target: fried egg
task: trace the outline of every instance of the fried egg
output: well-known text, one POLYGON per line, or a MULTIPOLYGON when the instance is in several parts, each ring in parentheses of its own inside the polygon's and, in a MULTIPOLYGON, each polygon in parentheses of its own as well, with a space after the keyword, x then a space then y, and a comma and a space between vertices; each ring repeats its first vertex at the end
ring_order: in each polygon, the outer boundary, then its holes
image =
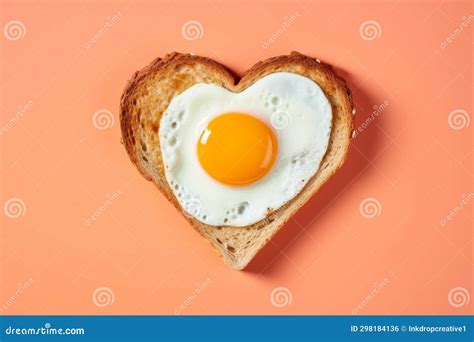
POLYGON ((183 211, 203 223, 214 226, 246 226, 265 219, 271 211, 278 209, 294 198, 317 172, 328 146, 332 125, 332 110, 329 101, 317 83, 306 77, 288 72, 278 72, 263 77, 242 92, 235 93, 217 85, 201 83, 192 86, 174 98, 162 116, 158 133, 166 179, 183 211))

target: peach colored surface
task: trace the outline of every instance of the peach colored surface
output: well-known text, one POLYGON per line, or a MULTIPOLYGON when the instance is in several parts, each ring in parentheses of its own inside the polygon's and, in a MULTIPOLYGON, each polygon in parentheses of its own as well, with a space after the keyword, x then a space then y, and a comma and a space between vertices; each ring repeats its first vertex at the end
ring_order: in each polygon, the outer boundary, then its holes
POLYGON ((473 247, 472 214, 472 52, 473 12, 470 1, 223 1, 69 1, 0 1, 1 156, 1 252, 0 309, 2 314, 453 314, 472 314, 473 247), (131 74, 155 58, 174 50, 210 56, 241 73, 259 60, 296 50, 335 65, 353 90, 359 131, 344 167, 307 203, 243 273, 227 269, 210 247, 153 186, 136 171, 120 142, 118 107, 122 89, 131 74))

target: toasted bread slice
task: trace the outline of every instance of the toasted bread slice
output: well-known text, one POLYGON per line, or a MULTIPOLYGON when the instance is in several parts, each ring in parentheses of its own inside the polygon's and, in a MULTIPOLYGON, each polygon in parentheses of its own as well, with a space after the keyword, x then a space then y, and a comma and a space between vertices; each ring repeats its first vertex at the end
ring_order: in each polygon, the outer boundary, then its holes
POLYGON ((238 270, 245 268, 255 255, 290 218, 334 173, 345 161, 350 143, 353 121, 353 106, 351 94, 343 79, 335 74, 331 66, 296 52, 287 55, 271 58, 258 63, 245 73, 240 79, 224 66, 211 59, 189 54, 171 53, 162 58, 155 59, 150 65, 135 73, 127 85, 121 98, 120 118, 123 142, 130 158, 146 179, 154 182, 159 189, 177 209, 183 212, 166 180, 158 135, 161 117, 174 97, 195 84, 200 83, 213 83, 234 92, 242 91, 266 75, 277 72, 289 72, 299 74, 311 79, 319 85, 331 103, 333 114, 333 124, 327 151, 317 172, 298 195, 282 207, 272 212, 263 220, 245 227, 209 226, 184 213, 187 220, 217 251, 228 266, 238 270))

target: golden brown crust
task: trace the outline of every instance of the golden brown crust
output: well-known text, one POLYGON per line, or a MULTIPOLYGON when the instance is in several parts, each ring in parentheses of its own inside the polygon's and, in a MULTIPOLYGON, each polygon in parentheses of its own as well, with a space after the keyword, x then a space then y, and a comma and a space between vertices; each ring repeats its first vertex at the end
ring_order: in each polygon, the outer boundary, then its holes
POLYGON ((331 66, 316 59, 294 52, 289 55, 274 57, 257 63, 242 76, 238 82, 236 76, 223 65, 211 59, 189 54, 174 53, 155 59, 150 65, 135 73, 125 88, 120 102, 120 118, 123 142, 131 160, 147 180, 154 181, 160 190, 178 210, 182 210, 165 178, 157 133, 162 115, 173 98, 189 87, 197 83, 214 83, 234 92, 242 91, 266 75, 279 71, 292 72, 310 78, 321 87, 331 104, 333 111, 333 125, 328 150, 321 163, 320 169, 297 196, 281 208, 270 213, 264 220, 245 227, 218 227, 206 225, 188 215, 184 215, 192 226, 211 243, 230 267, 237 269, 243 269, 253 257, 283 225, 330 177, 343 163, 346 159, 353 123, 353 105, 351 93, 343 79, 336 74, 331 66))

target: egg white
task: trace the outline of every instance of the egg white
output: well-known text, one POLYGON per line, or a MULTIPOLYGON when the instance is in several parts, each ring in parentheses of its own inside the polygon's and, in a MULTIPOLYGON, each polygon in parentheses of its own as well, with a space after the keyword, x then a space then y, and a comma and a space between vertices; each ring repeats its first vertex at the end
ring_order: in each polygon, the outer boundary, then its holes
POLYGON ((319 86, 312 80, 300 75, 284 72, 277 72, 264 77, 240 93, 233 93, 217 85, 200 83, 191 87, 173 99, 160 120, 159 138, 166 178, 184 212, 209 225, 246 226, 264 219, 270 211, 276 210, 296 196, 316 173, 326 152, 332 127, 332 110, 329 101, 319 86), (209 176, 200 164, 197 153, 197 143, 202 132, 214 117, 231 112, 239 112, 255 116, 274 128, 278 142, 278 155, 272 170, 260 180, 246 186, 229 186, 221 183, 209 176))

